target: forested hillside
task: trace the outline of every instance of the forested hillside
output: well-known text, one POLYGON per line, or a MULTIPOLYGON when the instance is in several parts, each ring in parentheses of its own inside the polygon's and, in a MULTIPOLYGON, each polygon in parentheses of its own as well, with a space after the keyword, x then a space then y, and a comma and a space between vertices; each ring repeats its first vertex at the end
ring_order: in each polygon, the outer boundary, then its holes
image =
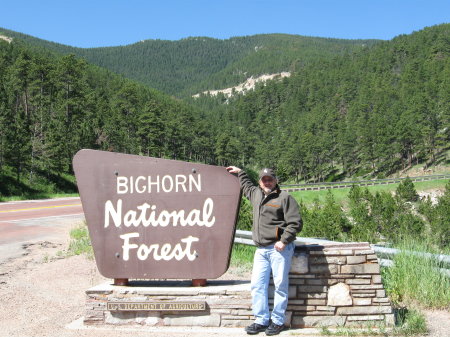
MULTIPOLYGON (((425 166, 439 163, 448 164, 450 128, 450 24, 444 24, 365 47, 351 53, 341 44, 334 45, 337 51, 330 55, 325 46, 321 57, 304 57, 294 46, 290 52, 285 49, 292 42, 290 36, 277 36, 286 40, 283 47, 270 49, 265 53, 253 47, 251 57, 239 58, 239 75, 244 77, 266 63, 277 70, 279 60, 297 58, 290 78, 267 83, 244 95, 191 98, 177 100, 137 82, 119 76, 73 55, 61 55, 43 46, 16 37, 10 42, 0 39, 0 194, 21 194, 21 182, 31 182, 48 179, 57 181, 60 174, 72 174, 71 159, 80 148, 89 148, 203 162, 220 165, 232 164, 249 167, 274 166, 283 181, 296 179, 308 181, 341 180, 347 177, 382 177, 417 164, 425 166), (279 58, 272 58, 271 52, 281 53, 279 58)), ((175 69, 172 77, 192 81, 191 89, 202 84, 205 77, 214 82, 218 73, 228 71, 226 66, 235 55, 224 44, 268 37, 258 36, 222 41, 204 38, 190 38, 170 45, 181 49, 173 61, 167 54, 165 69, 175 69), (185 75, 199 70, 182 63, 183 45, 190 45, 190 53, 198 53, 198 67, 209 60, 201 79, 185 75), (209 45, 208 49, 201 49, 202 44, 209 45)), ((165 41, 152 41, 153 47, 160 43, 163 50, 165 41)), ((128 54, 123 54, 122 63, 126 63, 128 54)), ((162 68, 147 68, 160 72, 162 68)), ((147 41, 136 45, 144 47, 147 41)), ((327 43, 326 39, 313 40, 327 43)))
POLYGON ((450 109, 450 24, 445 24, 428 28, 410 35, 403 35, 353 54, 318 60, 296 69, 295 73, 281 82, 272 82, 244 95, 236 95, 234 99, 216 98, 204 96, 193 102, 210 113, 210 124, 217 127, 216 153, 220 163, 236 163, 240 165, 260 165, 277 167, 283 178, 295 177, 309 181, 339 180, 349 176, 385 176, 419 163, 425 166, 440 163, 449 164, 450 109))
POLYGON ((73 54, 84 58, 89 62, 108 69, 162 91, 182 98, 205 90, 218 89, 236 85, 253 75, 286 71, 292 71, 318 58, 327 58, 348 53, 366 48, 378 42, 377 40, 353 40, 331 39, 281 34, 272 34, 238 37, 222 40, 204 37, 192 37, 177 41, 157 40, 147 40, 124 46, 95 48, 76 48, 38 39, 11 31, 0 29, 5 35, 19 38, 32 45, 39 46, 63 54, 73 54))
POLYGON ((72 174, 72 158, 79 149, 88 148, 179 159, 211 162, 211 142, 213 138, 194 109, 159 92, 91 65, 73 55, 59 56, 49 56, 30 49, 20 41, 7 42, 0 39, 0 195, 21 194, 27 192, 27 186, 42 185, 51 190, 76 190, 75 186, 69 186, 60 178, 64 173, 72 174))

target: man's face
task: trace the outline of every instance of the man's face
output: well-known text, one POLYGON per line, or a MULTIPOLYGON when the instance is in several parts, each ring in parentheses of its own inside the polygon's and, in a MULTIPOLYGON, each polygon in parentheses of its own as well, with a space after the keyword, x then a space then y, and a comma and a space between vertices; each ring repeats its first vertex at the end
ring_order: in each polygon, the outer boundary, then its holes
POLYGON ((259 182, 260 187, 263 189, 266 194, 270 193, 276 186, 276 180, 273 178, 269 176, 265 176, 261 178, 259 182))

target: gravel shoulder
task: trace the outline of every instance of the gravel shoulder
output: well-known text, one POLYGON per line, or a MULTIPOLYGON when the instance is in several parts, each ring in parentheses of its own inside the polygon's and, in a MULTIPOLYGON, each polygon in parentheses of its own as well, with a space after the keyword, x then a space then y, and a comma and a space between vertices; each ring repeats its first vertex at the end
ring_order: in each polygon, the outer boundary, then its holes
MULTIPOLYGON (((129 327, 115 328, 87 328, 82 325, 82 317, 84 313, 85 297, 85 292, 88 288, 108 280, 101 276, 98 272, 94 261, 88 259, 84 256, 61 257, 61 253, 68 247, 70 227, 65 232, 61 231, 61 235, 53 237, 51 241, 41 241, 29 244, 24 244, 21 256, 0 263, 0 296, 2 305, 0 307, 0 336, 18 337, 45 336, 66 337, 85 336, 94 337, 129 336, 131 332, 133 336, 187 336, 191 337, 204 336, 245 336, 243 329, 219 328, 183 328, 145 327, 133 328, 129 327)), ((427 336, 436 337, 448 337, 450 329, 450 313, 446 311, 425 311, 430 332, 427 336)), ((318 330, 312 329, 283 331, 282 335, 288 336, 297 335, 308 336, 319 335, 318 330)), ((228 271, 223 277, 236 279, 249 276, 228 271)))
MULTIPOLYGON (((21 256, 13 258, 0 262, 0 296, 1 300, 0 313, 0 336, 17 337, 35 337, 46 336, 65 337, 86 336, 93 337, 130 336, 130 331, 134 337, 147 336, 181 336, 198 337, 207 335, 212 336, 243 336, 243 328, 236 329, 148 327, 99 327, 95 328, 87 327, 82 324, 85 302, 85 291, 93 286, 111 280, 105 278, 99 274, 94 261, 82 256, 62 257, 62 252, 67 249, 69 242, 69 227, 66 232, 49 240, 36 242, 28 244, 22 244, 21 256)), ((228 273, 223 278, 242 278, 246 275, 235 275, 228 273)))

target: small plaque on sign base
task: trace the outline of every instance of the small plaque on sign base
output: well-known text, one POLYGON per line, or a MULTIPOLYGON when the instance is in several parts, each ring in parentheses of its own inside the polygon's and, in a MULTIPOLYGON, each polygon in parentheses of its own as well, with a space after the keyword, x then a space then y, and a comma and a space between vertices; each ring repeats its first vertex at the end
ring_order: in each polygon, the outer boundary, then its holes
POLYGON ((107 302, 107 310, 112 311, 161 311, 159 312, 168 311, 206 311, 206 302, 187 302, 189 301, 181 302, 172 302, 164 301, 162 302, 107 302))

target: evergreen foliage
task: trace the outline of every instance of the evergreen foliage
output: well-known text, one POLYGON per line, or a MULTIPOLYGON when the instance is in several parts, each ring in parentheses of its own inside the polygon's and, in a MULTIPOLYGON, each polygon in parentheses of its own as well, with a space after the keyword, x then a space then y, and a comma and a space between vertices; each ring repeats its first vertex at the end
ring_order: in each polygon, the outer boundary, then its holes
POLYGON ((351 225, 341 207, 334 199, 333 194, 329 191, 326 198, 326 202, 323 205, 318 202, 315 202, 312 208, 308 209, 305 205, 301 205, 301 209, 304 226, 301 235, 307 237, 325 238, 329 240, 344 241, 348 238, 347 234, 351 231, 351 225))
POLYGON ((352 223, 351 238, 355 241, 365 241, 373 243, 383 241, 387 241, 393 243, 399 242, 409 237, 413 237, 417 238, 424 235, 425 225, 422 219, 414 213, 410 205, 400 198, 394 198, 390 193, 384 192, 378 192, 371 194, 367 188, 363 189, 354 185, 349 193, 349 213, 352 223))
MULTIPOLYGON (((403 35, 351 54, 316 60, 296 69, 291 77, 261 85, 254 91, 227 99, 224 104, 223 97, 203 97, 192 102, 208 110, 207 117, 238 142, 241 155, 247 165, 275 167, 283 172, 283 176, 298 181, 314 182, 332 180, 341 180, 347 177, 383 177, 421 163, 425 168, 439 163, 448 164, 450 130, 450 23, 424 29, 409 35, 403 35)), ((227 162, 234 162, 235 158, 230 155, 227 162)))
POLYGON ((435 204, 428 198, 422 203, 420 204, 419 209, 420 213, 423 214, 430 225, 430 229, 429 232, 433 239, 433 242, 437 242, 438 246, 443 247, 449 247, 450 243, 450 180, 446 186, 444 195, 437 200, 439 201, 435 204))
POLYGON ((20 41, 10 43, 0 40, 0 180, 7 183, 0 186, 1 195, 32 194, 34 188, 42 188, 42 181, 48 180, 50 189, 45 192, 76 191, 76 185, 60 178, 64 173, 72 174, 72 158, 80 148, 87 148, 176 159, 209 162, 213 161, 213 149, 209 146, 211 136, 207 127, 193 108, 145 86, 90 65, 83 59, 71 55, 57 56, 32 50, 20 41))
POLYGON ((401 198, 406 201, 408 201, 412 202, 417 201, 419 197, 412 181, 409 177, 407 177, 399 184, 396 190, 396 194, 401 198))
MULTIPOLYGON (((314 201, 311 205, 307 205, 300 199, 300 210, 304 225, 300 236, 318 238, 336 241, 348 241, 378 243, 385 243, 395 246, 411 240, 424 243, 432 247, 433 251, 442 252, 447 255, 450 235, 450 183, 448 181, 444 195, 433 204, 430 199, 418 200, 413 204, 388 192, 371 191, 367 188, 362 188, 356 185, 351 188, 348 194, 348 201, 340 203, 335 200, 332 192, 328 190, 325 202, 314 201)), ((252 224, 252 210, 251 205, 243 199, 239 215, 238 229, 251 230, 252 224)), ((413 184, 412 189, 416 190, 413 184)))
MULTIPOLYGON (((237 38, 222 41, 208 38, 190 38, 179 41, 146 41, 130 46, 77 51, 101 55, 108 62, 128 63, 141 74, 161 74, 157 79, 138 80, 162 83, 168 79, 174 85, 166 92, 178 93, 224 86, 262 72, 292 70, 292 77, 262 85, 244 95, 210 97, 206 94, 197 99, 176 100, 162 93, 93 65, 73 54, 59 55, 75 49, 4 30, 0 33, 15 37, 12 43, 0 40, 0 175, 4 181, 31 182, 72 172, 71 159, 81 147, 217 164, 253 167, 271 166, 277 169, 281 180, 315 182, 360 177, 383 177, 420 163, 426 167, 439 163, 448 164, 450 123, 450 24, 443 24, 381 42, 305 38, 280 34, 237 38), (152 51, 152 66, 148 68, 142 64, 152 51)), ((372 201, 363 199, 354 214, 356 221, 363 221, 366 204, 372 201)), ((380 194, 377 200, 386 207, 398 202, 380 194)), ((367 226, 382 226, 368 221, 367 226)), ((56 190, 61 180, 56 179, 56 190)))

